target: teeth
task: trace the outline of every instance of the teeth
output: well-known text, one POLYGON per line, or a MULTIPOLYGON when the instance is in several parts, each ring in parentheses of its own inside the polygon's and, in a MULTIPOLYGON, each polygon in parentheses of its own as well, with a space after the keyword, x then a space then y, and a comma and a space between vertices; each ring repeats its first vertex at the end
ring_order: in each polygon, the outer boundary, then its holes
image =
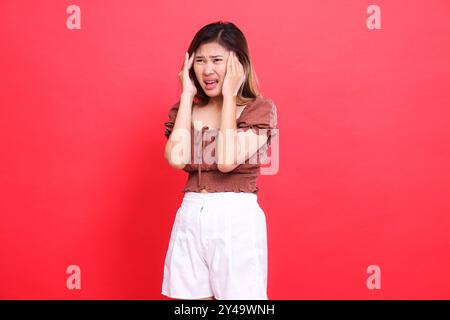
POLYGON ((216 83, 218 81, 215 80, 213 81, 204 81, 208 84, 216 83))

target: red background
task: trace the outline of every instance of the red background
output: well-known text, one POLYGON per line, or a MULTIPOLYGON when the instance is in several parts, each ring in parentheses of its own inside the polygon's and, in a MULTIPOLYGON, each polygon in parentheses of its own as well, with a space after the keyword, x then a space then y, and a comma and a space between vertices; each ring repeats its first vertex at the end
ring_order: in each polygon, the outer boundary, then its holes
POLYGON ((450 154, 450 40, 450 4, 447 0, 413 1, 178 1, 32 1, 2 0, 0 10, 0 299, 159 299, 164 260, 174 216, 180 204, 186 173, 170 168, 162 156, 165 142, 163 124, 170 106, 178 100, 180 91, 177 75, 191 38, 202 25, 219 20, 233 21, 245 33, 263 94, 277 104, 280 144, 280 169, 277 175, 259 177, 259 203, 267 215, 269 250, 268 298, 272 299, 409 299, 450 298, 449 216, 450 154), (81 268, 81 290, 66 289, 66 268, 73 263, 81 268), (368 30, 366 8, 372 3, 381 6, 381 30, 368 30), (67 7, 72 4, 81 6, 81 30, 66 29, 67 7), (381 267, 381 290, 368 290, 366 268, 373 264, 381 267))

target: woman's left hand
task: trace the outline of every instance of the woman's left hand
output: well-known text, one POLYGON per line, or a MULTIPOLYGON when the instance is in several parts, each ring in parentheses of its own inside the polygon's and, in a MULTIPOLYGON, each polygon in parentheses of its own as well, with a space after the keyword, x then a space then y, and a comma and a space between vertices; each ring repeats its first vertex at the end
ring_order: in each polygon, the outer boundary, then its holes
POLYGON ((238 58, 233 51, 230 51, 229 56, 227 62, 227 69, 222 89, 222 96, 237 96, 240 88, 245 80, 245 74, 243 66, 240 62, 238 58))

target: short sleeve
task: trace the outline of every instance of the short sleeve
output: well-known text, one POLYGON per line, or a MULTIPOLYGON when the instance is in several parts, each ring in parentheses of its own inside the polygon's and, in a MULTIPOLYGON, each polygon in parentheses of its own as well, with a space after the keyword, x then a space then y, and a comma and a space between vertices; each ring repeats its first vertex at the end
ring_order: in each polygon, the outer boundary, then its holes
POLYGON ((170 136, 173 130, 174 125, 176 118, 179 106, 179 103, 177 103, 171 107, 168 113, 168 116, 169 120, 165 122, 164 123, 165 131, 165 135, 167 138, 167 140, 170 136))
POLYGON ((271 100, 266 98, 262 98, 258 97, 256 101, 245 108, 237 124, 237 128, 243 129, 244 131, 250 128, 254 129, 256 134, 260 134, 260 129, 265 129, 268 136, 267 145, 270 146, 272 137, 276 135, 277 121, 277 109, 275 103, 271 100), (250 108, 247 111, 246 108, 250 108))

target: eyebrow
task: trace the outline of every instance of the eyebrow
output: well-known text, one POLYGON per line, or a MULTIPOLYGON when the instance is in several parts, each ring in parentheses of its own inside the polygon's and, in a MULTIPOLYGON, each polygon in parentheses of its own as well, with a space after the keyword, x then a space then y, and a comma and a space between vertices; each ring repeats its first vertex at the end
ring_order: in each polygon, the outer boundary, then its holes
MULTIPOLYGON (((210 58, 223 57, 222 55, 212 55, 214 56, 209 56, 210 58)), ((195 57, 197 58, 204 58, 204 56, 200 55, 198 56, 195 57)))

